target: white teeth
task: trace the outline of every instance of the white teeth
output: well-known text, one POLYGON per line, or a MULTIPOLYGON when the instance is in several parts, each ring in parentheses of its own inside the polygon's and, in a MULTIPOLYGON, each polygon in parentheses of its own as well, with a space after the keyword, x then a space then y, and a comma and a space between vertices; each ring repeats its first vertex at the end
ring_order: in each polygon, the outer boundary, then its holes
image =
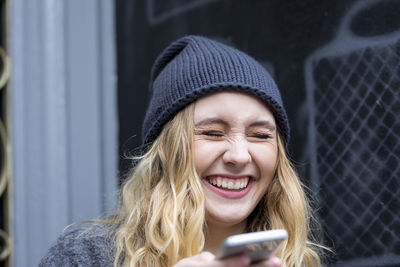
POLYGON ((230 181, 228 183, 228 189, 233 189, 233 183, 234 182, 230 181))
POLYGON ((221 177, 210 177, 208 180, 210 184, 211 184, 218 187, 231 190, 238 190, 243 189, 247 187, 249 181, 249 177, 242 178, 238 179, 232 179, 221 177))
POLYGON ((235 183, 234 188, 235 189, 237 190, 241 188, 241 181, 237 182, 239 183, 235 183))
POLYGON ((232 186, 234 187, 232 188, 236 190, 240 188, 240 180, 239 183, 236 183, 232 186))

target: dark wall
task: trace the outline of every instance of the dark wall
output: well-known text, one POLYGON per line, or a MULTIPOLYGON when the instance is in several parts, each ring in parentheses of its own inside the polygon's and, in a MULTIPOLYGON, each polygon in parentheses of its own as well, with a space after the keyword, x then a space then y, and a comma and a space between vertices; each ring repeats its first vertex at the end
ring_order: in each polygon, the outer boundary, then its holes
MULTIPOLYGON (((141 123, 148 100, 148 82, 152 63, 158 54, 172 41, 186 34, 198 34, 221 40, 245 51, 266 65, 274 76, 281 89, 291 122, 293 129, 292 151, 295 158, 300 159, 298 151, 302 151, 307 135, 306 123, 298 110, 305 102, 304 73, 304 62, 308 55, 332 39, 340 17, 353 1, 345 1, 341 4, 334 4, 329 1, 314 0, 302 1, 251 1, 251 5, 246 1, 218 0, 212 1, 163 1, 159 0, 147 1, 134 1, 118 0, 117 4, 118 74, 120 117, 120 133, 121 149, 129 151, 140 144, 140 135, 141 123)), ((126 163, 122 163, 124 169, 126 163)))
POLYGON ((250 1, 228 0, 146 0, 117 0, 118 75, 121 167, 122 176, 132 163, 122 155, 130 154, 141 144, 141 125, 149 98, 148 83, 152 63, 165 46, 174 40, 186 34, 202 35, 220 40, 243 50, 260 61, 272 74, 281 90, 292 128, 291 154, 304 182, 312 189, 313 195, 320 205, 319 214, 326 234, 326 243, 336 251, 336 256, 331 258, 331 262, 344 266, 398 266, 400 262, 400 206, 398 196, 400 192, 400 95, 400 1, 394 0, 335 0, 269 0, 250 1))

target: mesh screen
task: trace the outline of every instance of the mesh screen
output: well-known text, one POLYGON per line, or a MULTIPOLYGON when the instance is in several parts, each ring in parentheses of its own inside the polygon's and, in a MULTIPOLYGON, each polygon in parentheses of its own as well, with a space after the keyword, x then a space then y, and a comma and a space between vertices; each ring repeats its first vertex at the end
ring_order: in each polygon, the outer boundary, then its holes
POLYGON ((340 260, 377 256, 389 253, 400 254, 400 128, 400 40, 390 45, 365 47, 340 56, 326 57, 314 62, 312 67, 315 81, 314 99, 315 103, 315 116, 317 171, 319 183, 318 198, 322 207, 320 216, 328 238, 335 249, 340 260))

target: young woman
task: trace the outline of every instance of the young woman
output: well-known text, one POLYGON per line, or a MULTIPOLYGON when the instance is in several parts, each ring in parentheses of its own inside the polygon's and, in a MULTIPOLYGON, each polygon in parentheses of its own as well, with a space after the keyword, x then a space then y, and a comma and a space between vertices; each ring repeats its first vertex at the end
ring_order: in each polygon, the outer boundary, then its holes
POLYGON ((318 245, 310 236, 310 209, 298 177, 285 152, 289 136, 289 126, 278 88, 265 69, 252 58, 240 51, 215 41, 200 36, 187 36, 176 41, 166 48, 158 58, 152 68, 151 88, 153 93, 143 125, 143 152, 121 190, 119 207, 114 216, 95 223, 75 225, 64 233, 42 261, 41 266, 230 266, 249 266, 249 259, 242 255, 223 260, 217 260, 214 255, 224 239, 234 234, 272 229, 286 229, 289 237, 279 247, 271 259, 251 266, 319 266, 318 245))

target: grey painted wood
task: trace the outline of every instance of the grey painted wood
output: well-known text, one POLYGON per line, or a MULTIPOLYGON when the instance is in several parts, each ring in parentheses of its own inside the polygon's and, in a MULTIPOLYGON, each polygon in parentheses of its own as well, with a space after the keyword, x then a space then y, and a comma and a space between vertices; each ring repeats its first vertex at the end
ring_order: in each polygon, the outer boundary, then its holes
POLYGON ((74 221, 98 217, 114 208, 117 188, 117 129, 114 32, 114 23, 113 0, 71 0, 67 1, 49 0, 13 0, 10 4, 9 18, 10 30, 9 42, 12 71, 10 80, 11 132, 13 163, 12 171, 13 197, 13 266, 30 266, 36 264, 65 226, 74 221))

